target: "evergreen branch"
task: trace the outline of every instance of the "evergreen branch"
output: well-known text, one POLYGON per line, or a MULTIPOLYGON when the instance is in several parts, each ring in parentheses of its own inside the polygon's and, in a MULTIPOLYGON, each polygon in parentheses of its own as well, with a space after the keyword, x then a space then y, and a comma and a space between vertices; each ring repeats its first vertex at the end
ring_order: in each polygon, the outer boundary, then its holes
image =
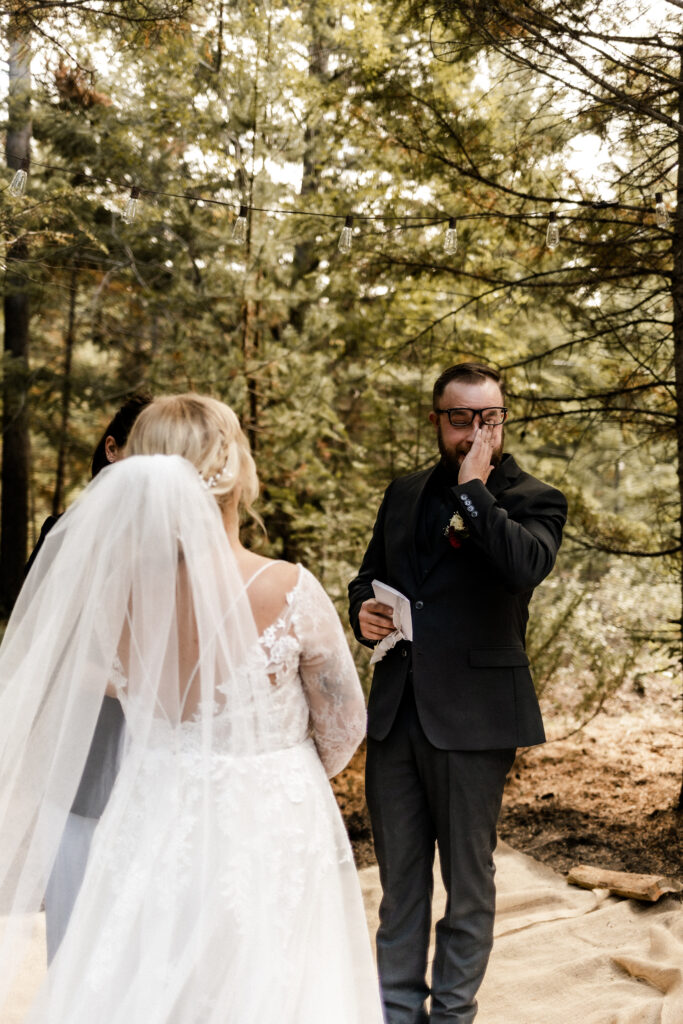
MULTIPOLYGON (((602 415, 613 413, 621 414, 635 418, 654 418, 668 420, 675 424, 677 418, 676 414, 654 410, 614 406, 597 406, 592 408, 587 408, 564 410, 515 417, 515 422, 527 423, 554 418, 563 418, 567 416, 584 416, 591 413, 598 413, 602 415)), ((578 399, 571 399, 577 402, 578 399)))
POLYGON ((564 537, 582 547, 586 549, 599 551, 610 554, 619 555, 630 556, 642 558, 655 558, 680 553, 683 547, 680 543, 674 547, 670 548, 662 549, 658 551, 647 551, 613 547, 599 543, 593 543, 582 539, 578 537, 570 531, 564 530, 564 537))
POLYGON ((536 394, 528 395, 515 394, 506 389, 506 395, 512 398, 530 400, 534 402, 587 402, 597 399, 608 398, 650 390, 655 388, 675 386, 675 381, 655 380, 655 381, 627 387, 617 388, 601 392, 595 392, 580 396, 575 395, 555 396, 541 396, 536 394))
MULTIPOLYGON (((591 334, 576 337, 546 349, 542 352, 529 355, 512 362, 500 365, 498 369, 503 373, 510 370, 519 368, 540 362, 560 352, 570 350, 577 346, 586 346, 602 340, 615 331, 614 324, 595 331, 591 334)), ((624 323, 619 323, 620 330, 648 324, 666 327, 668 332, 670 324, 652 317, 644 317, 636 319, 630 319, 624 323)), ((620 338, 619 345, 623 344, 620 338)))
MULTIPOLYGON (((522 7, 499 3, 495 5, 498 13, 496 25, 503 25, 506 20, 513 23, 536 44, 541 52, 548 51, 553 59, 576 70, 595 86, 611 97, 615 105, 643 114, 666 125, 679 133, 683 133, 683 126, 672 118, 648 106, 638 96, 630 94, 612 82, 609 78, 590 69, 585 62, 571 53, 561 36, 566 36, 595 52, 597 58, 617 68, 628 70, 631 64, 624 64, 612 55, 591 44, 590 40, 600 38, 585 26, 574 28, 539 10, 528 2, 524 5, 530 13, 526 18, 517 12, 522 7), (553 34, 561 38, 559 43, 553 41, 553 34), (542 23, 542 30, 537 26, 542 23)), ((600 96, 567 80, 557 72, 552 73, 537 60, 533 61, 517 53, 512 43, 529 44, 525 38, 508 36, 508 41, 495 36, 477 21, 476 16, 470 17, 463 11, 466 20, 491 46, 519 64, 541 74, 599 102, 605 102, 600 96)), ((656 45, 676 51, 678 47, 667 47, 661 37, 656 36, 656 45)), ((609 37, 600 41, 613 42, 609 37)))
POLYGON ((178 4, 139 2, 134 5, 142 10, 140 14, 134 14, 133 5, 119 0, 102 0, 108 6, 93 5, 91 0, 13 0, 9 3, 0 5, 0 15, 11 15, 16 19, 27 18, 33 22, 35 17, 60 11, 67 14, 73 12, 91 14, 125 23, 143 25, 165 21, 179 20, 194 6, 195 0, 185 0, 178 4))

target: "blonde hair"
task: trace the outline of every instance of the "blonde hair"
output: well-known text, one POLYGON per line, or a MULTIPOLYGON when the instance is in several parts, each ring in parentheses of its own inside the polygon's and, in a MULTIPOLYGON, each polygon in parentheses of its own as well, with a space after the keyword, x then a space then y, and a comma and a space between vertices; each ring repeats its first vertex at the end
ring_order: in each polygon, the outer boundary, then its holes
POLYGON ((163 454, 178 454, 189 460, 196 468, 221 508, 227 504, 237 485, 241 485, 240 500, 250 514, 255 515, 251 506, 259 494, 259 483, 256 468, 247 439, 233 410, 214 398, 194 393, 156 398, 139 415, 130 433, 126 447, 126 455, 163 454))

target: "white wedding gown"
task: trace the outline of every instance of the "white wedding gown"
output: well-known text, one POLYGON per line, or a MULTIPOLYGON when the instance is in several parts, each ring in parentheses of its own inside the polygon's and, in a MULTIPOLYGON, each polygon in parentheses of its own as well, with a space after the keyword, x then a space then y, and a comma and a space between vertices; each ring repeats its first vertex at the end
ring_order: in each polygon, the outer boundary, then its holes
MULTIPOLYGON (((346 764, 365 731, 364 699, 338 617, 322 586, 302 567, 280 617, 261 636, 248 666, 252 685, 259 689, 269 708, 258 752, 242 755, 221 751, 221 730, 234 737, 236 724, 229 706, 214 705, 209 761, 201 737, 206 715, 174 727, 159 716, 144 737, 130 735, 119 778, 94 839, 85 879, 66 936, 28 1021, 55 1024, 381 1024, 382 1019, 377 980, 351 847, 328 780, 346 764)), ((124 677, 119 678, 119 695, 125 711, 134 722, 124 677)))

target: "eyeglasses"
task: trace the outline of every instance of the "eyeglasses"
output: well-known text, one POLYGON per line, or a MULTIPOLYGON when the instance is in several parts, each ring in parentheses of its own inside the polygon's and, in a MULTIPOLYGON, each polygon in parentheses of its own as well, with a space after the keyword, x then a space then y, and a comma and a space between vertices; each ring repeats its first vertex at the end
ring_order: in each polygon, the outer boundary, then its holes
POLYGON ((449 424, 454 427, 466 427, 471 425, 474 420, 475 416, 479 415, 482 424, 489 426, 497 426, 503 424, 507 416, 507 409, 504 407, 490 407, 482 409, 459 408, 441 409, 434 409, 435 413, 448 415, 449 424))

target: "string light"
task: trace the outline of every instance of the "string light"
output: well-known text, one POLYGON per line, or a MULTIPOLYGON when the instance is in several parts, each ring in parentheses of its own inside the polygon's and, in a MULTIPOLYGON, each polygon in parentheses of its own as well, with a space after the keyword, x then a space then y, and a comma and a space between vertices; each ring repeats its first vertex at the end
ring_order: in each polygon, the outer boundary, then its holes
POLYGON ((457 252, 458 244, 456 217, 449 217, 448 226, 444 237, 443 250, 448 255, 452 255, 457 252))
POLYGON ((248 209, 247 205, 240 205, 239 215, 233 228, 232 237, 235 244, 242 245, 246 244, 248 223, 247 221, 248 209))
POLYGON ((664 201, 662 193, 656 193, 655 200, 655 214, 657 227, 661 229, 667 229, 670 224, 669 214, 664 201))
POLYGON ((560 241, 559 230, 557 223, 557 217, 555 212, 551 211, 548 218, 548 223, 546 237, 546 244, 549 249, 553 250, 558 246, 560 241))
POLYGON ((346 254, 350 253, 352 245, 353 221, 353 216, 347 214, 345 218, 345 223, 341 232, 338 244, 338 249, 341 253, 346 254))
POLYGON ((24 195, 27 183, 28 173, 28 168, 29 164, 27 159, 23 157, 20 169, 16 170, 10 185, 9 192, 11 196, 18 198, 24 195))
MULTIPOLYGON (((288 209, 252 207, 242 203, 233 230, 233 241, 240 245, 246 242, 249 213, 255 211, 260 213, 340 220, 340 214, 321 210, 288 209)), ((395 221, 418 222, 425 226, 443 222, 443 215, 413 214, 392 215, 388 214, 360 215, 361 220, 369 222, 395 221)), ((28 175, 29 159, 8 151, 7 158, 22 162, 7 190, 12 196, 19 197, 25 193, 28 175)), ((633 206, 616 202, 562 200, 566 204, 578 207, 590 207, 601 209, 609 207, 637 213, 642 210, 642 206, 633 206)), ((339 251, 347 255, 351 250, 355 215, 346 214, 338 245, 339 251)), ((448 255, 455 254, 458 244, 456 218, 449 216, 442 249, 448 255)), ((655 193, 656 224, 661 230, 670 227, 670 216, 664 201, 664 193, 655 193)), ((551 250, 559 246, 560 238, 556 212, 551 211, 548 215, 546 243, 551 250)), ((126 223, 130 223, 135 219, 141 188, 134 185, 121 216, 126 223)), ((177 193, 145 188, 145 196, 161 199, 180 199, 198 201, 197 194, 177 193)), ((91 181, 107 183, 120 189, 126 187, 122 182, 86 171, 80 171, 80 177, 91 181)), ((202 195, 201 203, 234 209, 234 203, 202 195)), ((65 167, 34 160, 30 163, 57 172, 66 172, 65 167)), ((493 215, 505 219, 511 215, 501 212, 492 211, 493 215)), ((524 216, 512 215, 512 219, 525 220, 524 216)), ((470 219, 477 219, 484 214, 474 214, 470 219)))
POLYGON ((133 186, 128 200, 122 214, 122 219, 125 223, 130 224, 134 221, 136 215, 140 190, 137 186, 133 186))

